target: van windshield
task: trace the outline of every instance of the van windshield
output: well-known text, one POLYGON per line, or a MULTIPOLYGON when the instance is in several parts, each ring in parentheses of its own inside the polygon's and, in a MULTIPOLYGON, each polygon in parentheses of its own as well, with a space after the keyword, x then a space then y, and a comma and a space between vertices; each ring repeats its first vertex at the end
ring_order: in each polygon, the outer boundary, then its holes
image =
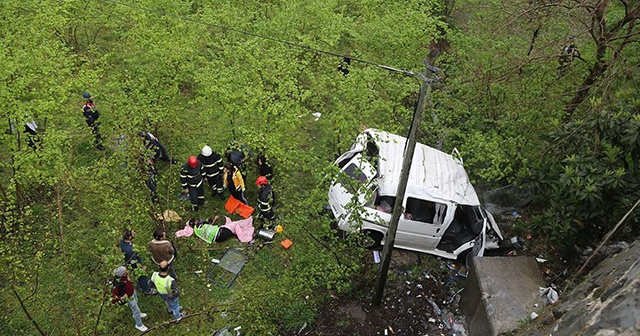
POLYGON ((361 184, 365 184, 369 181, 368 180, 367 176, 363 173, 361 169, 353 163, 349 164, 343 171, 353 179, 361 183, 361 184))

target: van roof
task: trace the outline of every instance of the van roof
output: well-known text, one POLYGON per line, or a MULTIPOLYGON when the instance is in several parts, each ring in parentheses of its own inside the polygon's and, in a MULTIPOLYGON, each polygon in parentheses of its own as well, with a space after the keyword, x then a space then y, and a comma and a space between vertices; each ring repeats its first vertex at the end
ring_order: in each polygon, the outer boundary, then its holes
MULTIPOLYGON (((428 146, 417 143, 411 168, 406 194, 410 197, 417 197, 423 199, 431 199, 435 201, 446 201, 469 205, 480 205, 479 200, 476 193, 460 160, 450 155, 428 146)), ((380 195, 395 195, 399 184, 406 139, 404 137, 375 129, 368 129, 356 140, 366 149, 366 134, 371 135, 379 149, 379 170, 381 178, 378 182, 378 191, 380 195)))

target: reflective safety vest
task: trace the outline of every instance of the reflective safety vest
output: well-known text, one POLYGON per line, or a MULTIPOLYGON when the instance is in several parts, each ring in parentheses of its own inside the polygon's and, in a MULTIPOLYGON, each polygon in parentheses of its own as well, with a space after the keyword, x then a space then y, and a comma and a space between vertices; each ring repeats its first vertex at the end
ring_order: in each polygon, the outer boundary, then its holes
POLYGON ((195 234, 206 242, 210 244, 214 241, 217 236, 219 230, 219 226, 215 225, 206 224, 202 224, 202 225, 194 227, 193 229, 195 234))
POLYGON ((168 295, 171 291, 171 287, 174 280, 169 274, 165 277, 161 277, 158 272, 153 272, 152 276, 151 277, 151 281, 155 284, 157 291, 161 294, 168 295))

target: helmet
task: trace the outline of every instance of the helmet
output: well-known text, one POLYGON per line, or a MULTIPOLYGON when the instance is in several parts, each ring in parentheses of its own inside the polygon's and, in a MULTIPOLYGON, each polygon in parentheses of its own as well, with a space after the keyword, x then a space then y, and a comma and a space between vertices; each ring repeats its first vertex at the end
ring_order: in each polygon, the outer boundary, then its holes
POLYGON ((204 146, 202 149, 202 155, 205 156, 210 156, 212 154, 212 150, 211 147, 208 146, 204 146))
POLYGON ((83 98, 86 99, 87 99, 91 98, 91 96, 89 92, 87 91, 86 90, 83 94, 83 98))
POLYGON ((268 184, 268 179, 264 176, 259 176, 256 180, 256 184, 259 188, 260 187, 263 185, 264 185, 268 184))
POLYGON ((195 168, 197 165, 198 161, 196 157, 194 156, 190 156, 188 160, 188 164, 191 168, 195 168))

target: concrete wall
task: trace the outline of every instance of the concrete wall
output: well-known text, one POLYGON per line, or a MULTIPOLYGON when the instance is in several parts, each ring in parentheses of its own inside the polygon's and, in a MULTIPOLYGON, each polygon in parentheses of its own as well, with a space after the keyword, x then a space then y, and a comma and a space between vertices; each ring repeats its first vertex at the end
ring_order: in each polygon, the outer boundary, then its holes
POLYGON ((532 312, 538 312, 542 309, 544 301, 539 294, 539 287, 546 287, 541 275, 535 257, 479 257, 471 260, 467 283, 461 298, 461 308, 466 318, 467 328, 470 336, 479 336, 496 335, 513 330, 529 319, 532 312))

